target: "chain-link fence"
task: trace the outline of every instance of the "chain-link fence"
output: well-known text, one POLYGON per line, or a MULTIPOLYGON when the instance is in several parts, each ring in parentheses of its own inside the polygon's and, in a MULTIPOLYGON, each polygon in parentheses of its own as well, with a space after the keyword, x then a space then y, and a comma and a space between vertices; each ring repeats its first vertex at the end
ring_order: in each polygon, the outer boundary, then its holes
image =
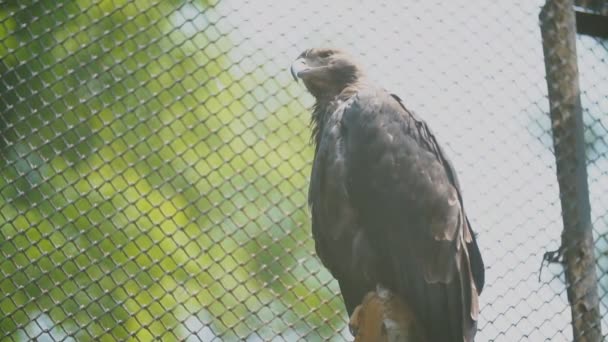
MULTIPOLYGON (((243 341, 343 340, 351 338, 337 285, 315 256, 306 201, 312 153, 309 124, 312 97, 290 78, 289 65, 303 49, 319 45, 341 47, 356 55, 376 82, 396 93, 432 126, 456 165, 464 191, 464 199, 487 266, 477 340, 482 341, 566 341, 572 339, 571 315, 563 267, 551 264, 539 277, 539 268, 545 251, 558 249, 563 225, 538 15, 543 1, 421 1, 203 0, 192 2, 180 0, 104 0, 20 1, 0 0, 0 263, 0 338, 11 341, 134 340, 243 341)), ((577 41, 589 189, 603 334, 608 333, 608 94, 608 39, 578 35, 577 41)))

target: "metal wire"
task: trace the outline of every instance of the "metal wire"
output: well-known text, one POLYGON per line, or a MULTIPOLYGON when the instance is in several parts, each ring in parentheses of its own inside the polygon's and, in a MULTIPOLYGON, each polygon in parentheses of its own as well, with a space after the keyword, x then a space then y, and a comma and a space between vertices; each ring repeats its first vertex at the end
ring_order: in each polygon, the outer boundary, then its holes
MULTIPOLYGON (((571 318, 562 267, 551 264, 538 281, 542 254, 559 246, 562 224, 538 17, 542 1, 315 1, 311 0, 201 1, 52 0, 5 1, 0 4, 0 338, 7 341, 138 340, 239 341, 350 340, 338 286, 315 256, 306 199, 312 152, 308 122, 312 98, 289 76, 289 64, 304 49, 319 45, 342 47, 358 57, 374 81, 396 93, 432 126, 456 165, 464 191, 465 203, 487 264, 487 285, 482 296, 479 341, 566 341, 572 338, 571 318)), ((608 201, 608 97, 607 40, 579 35, 577 42, 585 131, 588 179, 596 250, 603 333, 608 332, 608 201)))

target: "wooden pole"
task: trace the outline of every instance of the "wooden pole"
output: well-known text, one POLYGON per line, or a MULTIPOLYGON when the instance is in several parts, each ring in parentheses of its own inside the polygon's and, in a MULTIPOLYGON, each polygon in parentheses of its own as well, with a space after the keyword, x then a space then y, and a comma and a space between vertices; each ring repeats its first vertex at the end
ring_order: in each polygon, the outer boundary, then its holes
POLYGON ((591 222, 585 156, 584 131, 580 95, 576 48, 576 28, 574 6, 574 0, 547 0, 540 13, 540 20, 546 71, 554 145, 564 227, 560 249, 555 253, 548 253, 544 256, 551 261, 557 261, 556 254, 563 258, 564 263, 568 298, 571 308, 573 334, 575 342, 597 342, 602 340, 597 278, 595 270, 594 242, 591 222))

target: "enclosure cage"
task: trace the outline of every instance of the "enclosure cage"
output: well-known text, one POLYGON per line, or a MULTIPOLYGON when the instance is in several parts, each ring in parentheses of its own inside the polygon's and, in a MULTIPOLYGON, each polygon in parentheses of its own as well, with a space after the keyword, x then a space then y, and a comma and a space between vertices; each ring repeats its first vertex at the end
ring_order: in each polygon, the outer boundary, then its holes
POLYGON ((563 5, 547 10, 546 21, 577 15, 576 52, 559 30, 568 26, 547 26, 547 36, 542 35, 539 17, 544 0, 495 1, 199 0, 0 0, 0 317, 0 341, 162 340, 211 341, 340 341, 352 339, 337 284, 315 255, 306 196, 312 156, 310 112, 314 99, 290 77, 289 65, 305 49, 318 46, 340 47, 358 58, 374 82, 400 96, 408 107, 429 123, 454 163, 464 192, 464 201, 486 265, 486 285, 481 296, 477 341, 572 341, 574 316, 568 289, 581 284, 567 277, 568 262, 540 265, 560 248, 568 211, 589 220, 573 224, 592 239, 590 277, 595 279, 588 299, 595 304, 597 342, 608 333, 608 66, 608 41, 603 25, 608 9, 606 1, 548 1, 563 5), (570 102, 550 102, 552 74, 580 87, 581 110, 572 125, 568 115, 577 112, 570 102), (548 60, 561 61, 569 55, 576 57, 567 74, 548 60), (559 176, 563 172, 573 169, 580 184, 559 176), (567 184, 575 184, 575 196, 568 196, 567 184))

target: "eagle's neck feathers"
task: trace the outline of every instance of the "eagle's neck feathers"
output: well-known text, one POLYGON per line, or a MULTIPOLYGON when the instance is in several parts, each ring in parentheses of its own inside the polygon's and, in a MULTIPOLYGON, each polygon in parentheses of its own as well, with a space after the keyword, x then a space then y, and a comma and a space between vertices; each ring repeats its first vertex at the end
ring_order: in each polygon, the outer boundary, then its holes
POLYGON ((318 148, 322 132, 325 125, 330 116, 345 102, 357 94, 360 89, 367 85, 361 80, 359 80, 347 86, 337 95, 333 97, 317 97, 313 109, 311 121, 312 129, 312 139, 315 143, 315 148, 318 148))

